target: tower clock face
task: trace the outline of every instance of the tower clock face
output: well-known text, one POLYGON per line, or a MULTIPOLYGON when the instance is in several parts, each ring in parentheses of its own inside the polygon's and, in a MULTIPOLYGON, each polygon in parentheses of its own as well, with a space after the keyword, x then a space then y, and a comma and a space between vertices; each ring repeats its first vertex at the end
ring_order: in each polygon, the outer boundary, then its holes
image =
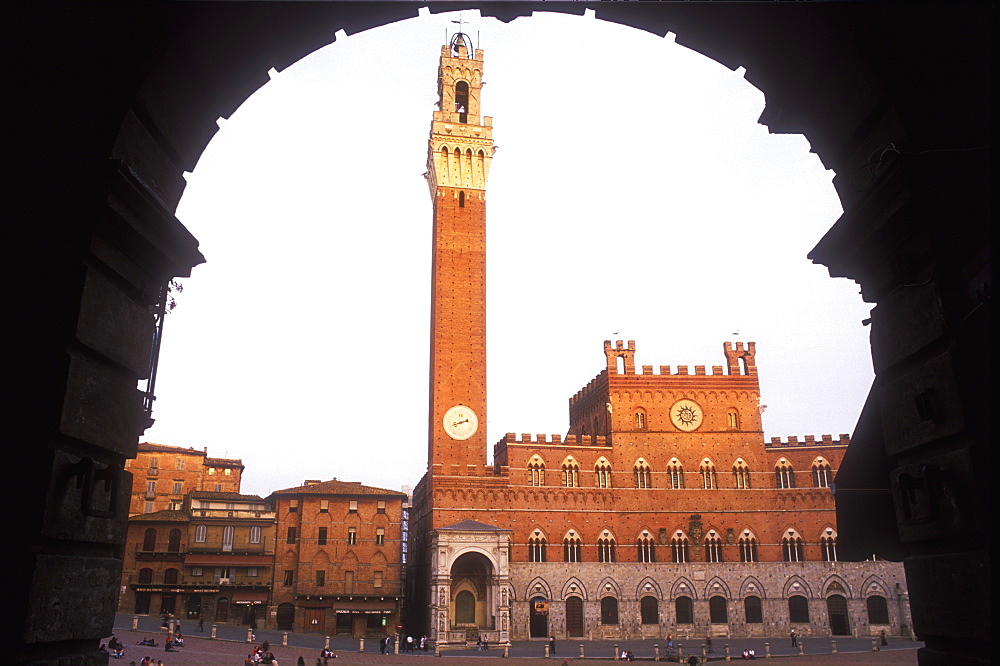
POLYGON ((692 400, 687 399, 683 399, 674 403, 670 410, 670 418, 673 425, 681 431, 688 432, 695 430, 700 426, 703 420, 703 412, 700 406, 692 400))
POLYGON ((446 433, 452 438, 456 440, 464 440, 468 439, 474 435, 478 428, 478 417, 472 409, 466 406, 461 405, 457 405, 448 409, 445 414, 443 420, 443 427, 446 433))

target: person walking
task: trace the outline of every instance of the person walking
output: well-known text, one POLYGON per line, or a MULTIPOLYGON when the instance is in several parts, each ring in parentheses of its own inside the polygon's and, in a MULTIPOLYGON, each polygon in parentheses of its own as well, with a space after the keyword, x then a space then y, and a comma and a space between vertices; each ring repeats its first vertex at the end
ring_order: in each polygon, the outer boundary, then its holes
POLYGON ((549 642, 550 654, 553 655, 556 653, 556 642, 554 636, 550 636, 549 642))
POLYGON ((798 647, 798 644, 797 635, 794 629, 792 629, 790 634, 791 638, 791 643, 792 647, 798 647))

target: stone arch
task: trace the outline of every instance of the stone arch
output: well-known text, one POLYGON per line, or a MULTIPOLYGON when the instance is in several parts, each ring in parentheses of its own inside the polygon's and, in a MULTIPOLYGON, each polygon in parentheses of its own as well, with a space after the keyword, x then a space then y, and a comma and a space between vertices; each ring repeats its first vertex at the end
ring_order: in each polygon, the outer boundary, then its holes
POLYGON ((589 598, 587 589, 584 583, 577 576, 573 576, 566 580, 561 589, 561 599, 564 600, 571 596, 576 596, 582 598, 585 602, 589 598))
POLYGON ((816 598, 811 587, 805 579, 798 575, 793 575, 786 580, 781 594, 785 598, 795 595, 805 596, 808 599, 816 598))
POLYGON ((617 581, 612 576, 605 576, 598 585, 596 594, 600 597, 612 595, 620 599, 622 598, 621 588, 617 581))
POLYGON ((873 595, 883 596, 887 598, 892 598, 890 593, 893 588, 888 585, 881 576, 874 574, 867 577, 863 583, 860 590, 861 596, 866 598, 873 595))
POLYGON ((663 592, 661 585, 654 577, 646 576, 637 584, 635 594, 635 599, 640 599, 644 596, 654 596, 660 600, 664 599, 663 592))
POLYGON ((537 596, 543 596, 547 599, 551 599, 552 597, 550 584, 545 579, 539 576, 536 576, 529 582, 525 588, 525 595, 521 598, 528 599, 537 596))
POLYGON ((852 588, 845 578, 837 574, 831 574, 822 582, 823 598, 834 594, 840 594, 849 599, 855 597, 852 588))
POLYGON ((675 580, 671 588, 670 594, 671 598, 676 598, 680 596, 686 596, 690 597, 694 600, 699 598, 698 595, 697 589, 686 576, 681 576, 675 580))
POLYGON ((720 576, 714 576, 713 578, 706 582, 704 589, 704 598, 710 598, 711 596, 720 595, 725 597, 728 599, 732 597, 729 586, 720 576))
POLYGON ((743 580, 740 587, 740 597, 755 596, 761 597, 762 599, 767 598, 766 589, 756 576, 750 576, 743 580))

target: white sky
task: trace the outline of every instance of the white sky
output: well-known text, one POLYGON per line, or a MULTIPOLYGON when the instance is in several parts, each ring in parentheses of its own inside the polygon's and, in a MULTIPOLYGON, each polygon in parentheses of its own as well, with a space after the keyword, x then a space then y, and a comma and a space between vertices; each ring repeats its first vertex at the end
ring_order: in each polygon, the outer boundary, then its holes
MULTIPOLYGON (((723 340, 756 340, 766 437, 851 432, 873 379, 864 318, 869 314, 853 282, 832 279, 805 256, 842 212, 830 179, 802 136, 771 135, 758 123, 764 96, 736 73, 667 39, 590 18, 541 13, 505 24, 465 11, 466 30, 487 54, 483 112, 494 117, 495 154, 488 189, 488 449, 507 432, 566 433, 568 399, 602 369, 604 339, 636 339, 636 365, 724 365, 723 340)), ((391 489, 416 484, 426 467, 431 201, 424 177, 428 130, 435 105, 437 58, 454 14, 428 15, 337 40, 274 77, 226 121, 191 174, 177 215, 199 240, 208 263, 195 269, 166 322, 154 411, 155 424, 142 439, 171 445, 208 447, 210 455, 242 458, 246 468, 243 491, 262 495, 312 479, 340 478, 391 489)))

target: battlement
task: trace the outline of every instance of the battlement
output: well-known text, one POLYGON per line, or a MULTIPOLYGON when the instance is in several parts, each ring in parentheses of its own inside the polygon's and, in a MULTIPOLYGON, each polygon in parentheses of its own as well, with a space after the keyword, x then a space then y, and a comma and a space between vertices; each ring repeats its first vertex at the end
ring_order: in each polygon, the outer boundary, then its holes
POLYGON ((794 447, 838 446, 848 446, 850 442, 850 435, 842 432, 836 440, 829 434, 823 434, 818 442, 814 435, 806 435, 801 442, 797 436, 790 436, 784 441, 779 437, 774 437, 770 438, 770 442, 764 443, 767 449, 794 447))
POLYGON ((507 433, 497 446, 512 444, 569 446, 596 446, 600 447, 609 446, 606 436, 602 435, 595 436, 587 435, 578 436, 571 434, 564 436, 557 434, 550 435, 542 434, 532 435, 524 432, 519 436, 515 433, 507 433))
POLYGON ((626 343, 620 340, 614 342, 605 339, 604 344, 608 375, 679 376, 713 376, 732 375, 753 376, 757 374, 755 359, 755 342, 735 342, 724 342, 723 348, 726 359, 726 366, 716 365, 711 366, 711 373, 706 373, 706 365, 695 365, 693 373, 689 372, 689 365, 678 365, 675 372, 671 372, 671 365, 658 365, 658 372, 654 372, 654 365, 642 365, 640 374, 636 372, 634 361, 635 349, 635 340, 630 340, 626 343))

